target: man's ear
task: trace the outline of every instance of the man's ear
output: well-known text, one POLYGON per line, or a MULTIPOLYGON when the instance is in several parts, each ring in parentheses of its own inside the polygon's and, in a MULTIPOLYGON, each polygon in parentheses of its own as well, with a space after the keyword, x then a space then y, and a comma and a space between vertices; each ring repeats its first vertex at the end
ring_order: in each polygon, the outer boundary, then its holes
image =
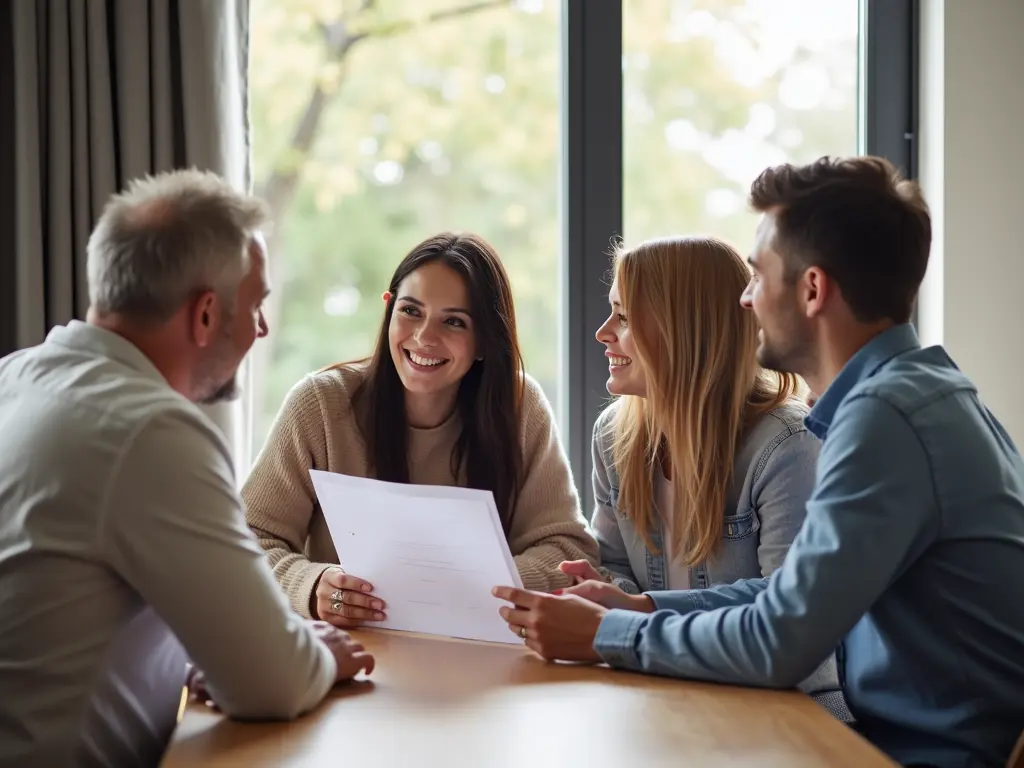
POLYGON ((819 267, 814 266, 807 269, 800 280, 800 290, 802 295, 805 317, 812 318, 823 312, 830 297, 835 287, 826 273, 819 267))
POLYGON ((203 291, 194 302, 191 314, 191 330, 194 342, 199 348, 205 348, 210 345, 216 336, 220 325, 221 315, 221 305, 218 295, 213 291, 203 291))

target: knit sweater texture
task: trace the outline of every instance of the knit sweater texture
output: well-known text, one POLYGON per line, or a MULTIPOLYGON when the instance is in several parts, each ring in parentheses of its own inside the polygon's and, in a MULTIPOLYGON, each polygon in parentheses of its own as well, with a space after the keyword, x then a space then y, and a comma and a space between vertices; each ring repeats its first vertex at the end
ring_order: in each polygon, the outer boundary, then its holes
MULTIPOLYGON (((332 368, 306 376, 290 390, 242 491, 248 524, 267 554, 276 577, 297 613, 311 619, 311 597, 322 571, 340 562, 309 475, 310 468, 360 477, 371 477, 366 452, 351 398, 366 373, 361 365, 332 368)), ((522 477, 507 541, 525 588, 544 592, 567 586, 571 581, 557 569, 562 560, 586 559, 598 564, 598 548, 583 517, 567 458, 556 429, 550 407, 539 385, 526 375, 521 411, 522 477)), ((464 468, 453 477, 450 458, 462 427, 457 411, 439 426, 427 429, 409 428, 408 443, 410 483, 423 485, 466 486, 464 468)))

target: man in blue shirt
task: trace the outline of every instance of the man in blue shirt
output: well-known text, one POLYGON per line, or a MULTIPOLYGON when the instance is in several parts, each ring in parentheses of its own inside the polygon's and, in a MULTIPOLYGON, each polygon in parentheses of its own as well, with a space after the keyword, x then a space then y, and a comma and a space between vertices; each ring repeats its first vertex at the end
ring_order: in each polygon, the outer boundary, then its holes
POLYGON ((555 597, 498 587, 495 593, 515 606, 500 609, 514 633, 524 632, 528 645, 546 658, 602 661, 619 668, 692 679, 777 688, 793 687, 836 648, 843 692, 863 734, 901 764, 958 767, 1003 765, 1024 725, 1024 464, 1008 434, 980 401, 976 389, 940 347, 922 349, 909 319, 930 251, 931 219, 918 190, 883 159, 865 157, 767 169, 752 185, 751 203, 763 215, 751 261, 753 276, 741 302, 756 313, 762 329, 759 357, 764 366, 801 374, 819 397, 806 424, 823 442, 806 520, 782 567, 770 577, 708 589, 629 596, 600 581, 587 581, 555 597))

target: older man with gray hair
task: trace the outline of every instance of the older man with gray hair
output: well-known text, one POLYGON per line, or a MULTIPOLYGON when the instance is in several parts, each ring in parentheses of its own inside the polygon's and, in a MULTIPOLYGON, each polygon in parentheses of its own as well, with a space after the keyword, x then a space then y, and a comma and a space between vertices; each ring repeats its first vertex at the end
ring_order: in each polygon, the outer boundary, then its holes
POLYGON ((107 206, 88 243, 89 311, 87 321, 54 328, 43 343, 0 359, 0 765, 151 765, 158 762, 173 729, 189 659, 204 672, 209 695, 230 717, 289 719, 315 706, 335 682, 372 670, 373 658, 346 634, 323 623, 307 622, 292 612, 245 523, 228 447, 214 424, 195 406, 233 396, 237 368, 255 340, 268 333, 261 306, 268 291, 263 240, 264 206, 212 174, 190 170, 135 181, 107 206))

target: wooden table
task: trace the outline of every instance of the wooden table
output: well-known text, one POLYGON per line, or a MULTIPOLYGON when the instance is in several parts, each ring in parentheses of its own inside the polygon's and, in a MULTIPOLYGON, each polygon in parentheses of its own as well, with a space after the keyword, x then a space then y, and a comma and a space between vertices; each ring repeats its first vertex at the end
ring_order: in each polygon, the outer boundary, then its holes
POLYGON ((683 682, 587 666, 546 663, 522 647, 459 641, 366 629, 355 633, 376 656, 377 667, 370 679, 338 687, 318 709, 291 723, 247 724, 232 722, 200 705, 189 705, 163 763, 164 768, 203 766, 343 766, 351 768, 433 766, 532 768, 633 768, 720 766, 869 768, 894 765, 876 749, 802 694, 683 682))

